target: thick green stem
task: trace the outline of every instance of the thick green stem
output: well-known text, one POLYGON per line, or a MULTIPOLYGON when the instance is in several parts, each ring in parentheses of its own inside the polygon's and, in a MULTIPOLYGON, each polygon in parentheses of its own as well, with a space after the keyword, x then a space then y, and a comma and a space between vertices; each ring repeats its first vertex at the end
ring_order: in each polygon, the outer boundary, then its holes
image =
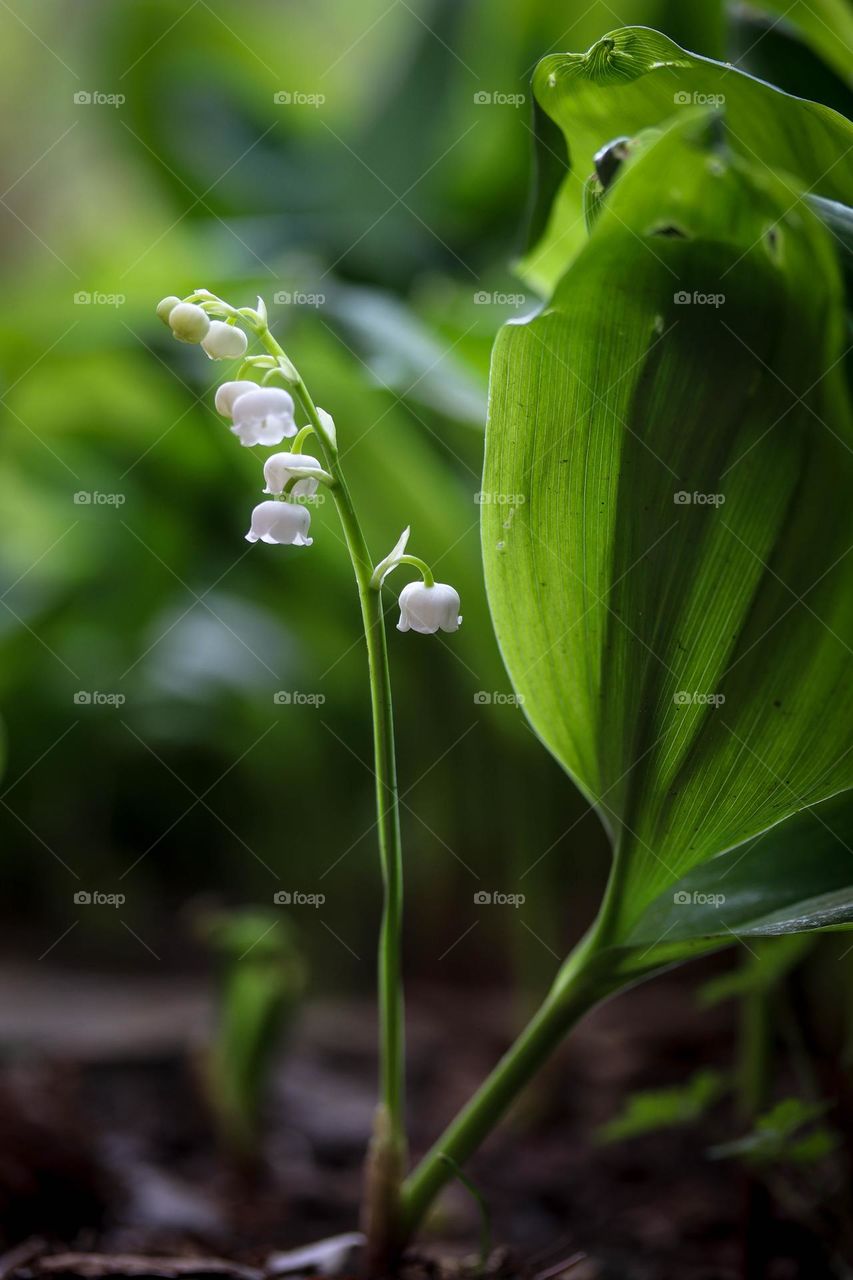
POLYGON ((608 990, 593 966, 597 950, 598 932, 595 928, 567 960, 543 1004, 477 1092, 415 1169, 403 1186, 402 1219, 406 1239, 415 1232, 437 1195, 454 1175, 453 1168, 463 1164, 496 1126, 523 1089, 558 1046, 571 1028, 608 990))
POLYGON ((594 1005, 621 985, 619 979, 608 971, 607 947, 612 935, 619 904, 619 892, 625 865, 620 841, 617 841, 608 883, 599 913, 592 927, 563 964, 544 1002, 486 1080, 405 1182, 402 1193, 402 1236, 407 1241, 417 1229, 434 1200, 452 1176, 453 1165, 462 1166, 505 1115, 510 1106, 576 1023, 594 1005))
POLYGON ((746 993, 741 999, 738 1076, 738 1108, 741 1118, 748 1123, 753 1123, 767 1104, 770 1092, 773 1024, 771 1003, 773 994, 762 986, 746 993))
MULTIPOLYGON (((773 991, 762 983, 741 997, 737 1082, 737 1106, 739 1117, 746 1127, 752 1128, 769 1101, 772 1078, 772 1005, 773 991)), ((772 1201, 767 1184, 746 1164, 743 1171, 744 1207, 743 1211, 742 1272, 745 1276, 766 1275, 772 1206, 772 1201)))

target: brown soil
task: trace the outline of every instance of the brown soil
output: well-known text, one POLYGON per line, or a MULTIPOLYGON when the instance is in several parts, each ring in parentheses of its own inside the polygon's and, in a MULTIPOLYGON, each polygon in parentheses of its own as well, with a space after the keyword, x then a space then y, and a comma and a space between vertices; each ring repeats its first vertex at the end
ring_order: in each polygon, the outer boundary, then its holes
MULTIPOLYGON (((232 1167, 217 1148, 198 1084, 198 1062, 207 1013, 198 989, 78 977, 66 987, 42 972, 0 974, 0 996, 17 991, 17 1054, 5 1062, 0 1079, 0 1264, 0 1280, 47 1276, 231 1276, 235 1280, 263 1280, 272 1253, 354 1228, 357 1222, 361 1166, 374 1103, 374 1024, 368 1005, 314 1007, 303 1015, 284 1050, 268 1106, 264 1163, 250 1172, 232 1167)), ((848 1276, 813 1204, 782 1208, 729 1163, 707 1159, 707 1149, 737 1133, 730 1102, 724 1101, 699 1123, 605 1147, 594 1142, 595 1128, 618 1111, 630 1091, 682 1082, 702 1065, 730 1069, 731 1015, 727 1008, 698 1012, 691 981, 676 973, 621 997, 595 1012, 467 1170, 490 1204, 495 1248, 488 1270, 493 1277, 525 1276, 529 1280, 780 1280, 848 1276)), ((504 997, 435 987, 412 993, 409 1022, 411 1132, 415 1153, 426 1148, 508 1042, 510 1017, 504 997)), ((481 1230, 476 1205, 458 1183, 448 1190, 419 1250, 404 1267, 407 1280, 424 1280, 467 1271, 481 1230)), ((0 1041, 14 1042, 13 1027, 0 1016, 0 1041)))

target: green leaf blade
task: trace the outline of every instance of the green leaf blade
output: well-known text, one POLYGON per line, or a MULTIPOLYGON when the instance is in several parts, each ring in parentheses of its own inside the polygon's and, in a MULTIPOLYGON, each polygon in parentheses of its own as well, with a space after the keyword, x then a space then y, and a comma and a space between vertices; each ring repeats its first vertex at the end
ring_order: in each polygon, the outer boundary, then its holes
POLYGON ((494 353, 484 488, 502 499, 483 507, 483 545, 490 602, 503 657, 534 729, 603 814, 625 864, 615 928, 625 935, 655 897, 696 865, 851 785, 851 757, 844 749, 853 707, 850 673, 851 637, 850 418, 842 372, 843 289, 830 235, 783 179, 752 169, 716 141, 714 124, 685 117, 628 166, 609 195, 592 235, 540 315, 502 331, 494 353))
POLYGON ((542 124, 538 130, 541 176, 530 244, 520 269, 526 280, 548 295, 584 242, 583 184, 592 171, 595 152, 619 135, 635 136, 648 128, 659 128, 694 105, 724 107, 734 151, 760 168, 789 174, 813 194, 853 205, 853 174, 843 158, 853 142, 853 127, 840 114, 824 106, 791 96, 728 65, 688 52, 660 33, 641 27, 628 27, 609 33, 583 54, 552 54, 542 60, 534 71, 533 88, 539 112, 561 130, 568 154, 565 158, 552 129, 542 124))

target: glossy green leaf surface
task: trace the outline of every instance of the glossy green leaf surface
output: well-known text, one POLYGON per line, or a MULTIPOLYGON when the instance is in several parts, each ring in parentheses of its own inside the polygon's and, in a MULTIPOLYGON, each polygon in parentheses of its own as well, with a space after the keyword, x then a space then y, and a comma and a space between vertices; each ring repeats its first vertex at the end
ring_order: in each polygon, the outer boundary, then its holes
MULTIPOLYGON (((728 53, 738 68, 796 96, 822 103, 850 119, 853 114, 853 88, 849 76, 849 67, 839 66, 837 60, 825 59, 805 33, 802 25, 794 25, 786 18, 742 4, 729 10, 728 31, 728 53)), ((850 62, 853 44, 846 50, 841 40, 835 40, 835 49, 850 62)))
MULTIPOLYGON (((616 180, 589 239, 541 314, 500 332, 493 359, 484 490, 495 498, 482 511, 483 546, 491 608, 505 662, 532 726, 599 810, 619 850, 614 935, 649 948, 663 930, 637 931, 650 905, 670 894, 688 872, 847 788, 853 783, 851 659, 853 632, 850 415, 843 375, 843 291, 833 237, 781 177, 743 161, 704 112, 679 119, 616 180)), ((848 887, 829 878, 754 911, 757 920, 779 909, 812 918, 799 904, 841 890, 842 900, 813 907, 815 917, 847 918, 848 887)), ((693 913, 683 913, 672 938, 701 939, 706 929, 693 913)))
POLYGON ((698 866, 669 886, 646 908, 633 926, 608 949, 603 962, 617 988, 668 966, 738 943, 749 951, 749 966, 725 975, 705 989, 739 994, 763 975, 769 980, 799 958, 797 949, 761 963, 760 939, 771 939, 792 944, 809 940, 798 936, 848 929, 853 925, 853 797, 849 791, 799 813, 749 841, 698 866))
POLYGON ((748 12, 767 14, 774 24, 796 31, 812 50, 849 85, 853 85, 853 11, 847 0, 756 0, 741 7, 748 12))
POLYGON ((660 33, 641 27, 628 27, 609 33, 583 54, 563 53, 550 55, 539 62, 533 77, 538 145, 539 185, 528 253, 522 267, 527 280, 549 293, 585 240, 582 206, 583 184, 593 170, 595 152, 618 136, 633 136, 646 128, 661 127, 671 118, 697 106, 724 108, 731 148, 760 171, 775 170, 793 175, 805 191, 853 205, 853 167, 843 158, 853 143, 853 130, 847 120, 829 108, 787 94, 728 65, 691 54, 660 33))
POLYGON ((849 796, 843 795, 804 811, 759 836, 693 869, 648 907, 628 938, 631 944, 644 947, 690 939, 735 936, 773 936, 838 927, 853 923, 853 806, 849 796))

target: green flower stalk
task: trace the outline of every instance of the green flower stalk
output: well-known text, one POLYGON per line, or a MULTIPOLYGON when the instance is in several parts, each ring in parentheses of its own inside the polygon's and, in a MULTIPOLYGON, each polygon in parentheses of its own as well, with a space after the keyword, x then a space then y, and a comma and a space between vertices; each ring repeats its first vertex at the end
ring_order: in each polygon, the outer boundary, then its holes
POLYGON ((260 298, 256 308, 236 308, 203 288, 184 299, 164 298, 157 313, 181 341, 200 344, 212 360, 244 357, 235 378, 218 387, 216 409, 231 422, 231 430, 242 446, 276 446, 293 439, 293 450, 268 456, 264 465, 265 492, 271 496, 253 509, 248 541, 309 547, 310 510, 298 500, 325 486, 335 503, 355 576, 367 648, 373 725, 378 839, 384 894, 379 946, 380 1098, 367 1165, 364 1214, 372 1269, 382 1271, 402 1243, 400 1191, 407 1158, 405 1111, 404 1005, 401 966, 403 875, 391 686, 381 593, 384 580, 393 569, 405 564, 417 568, 423 580, 409 584, 402 593, 399 629, 430 633, 456 630, 461 623, 458 594, 447 584, 436 583, 428 564, 406 553, 408 529, 389 555, 375 565, 372 559, 343 473, 334 419, 315 404, 300 374, 269 330, 266 307, 260 298), (266 354, 247 356, 246 330, 255 335, 266 354), (299 410, 308 420, 300 431, 295 422, 299 410), (309 442, 315 445, 320 458, 304 453, 309 442))

